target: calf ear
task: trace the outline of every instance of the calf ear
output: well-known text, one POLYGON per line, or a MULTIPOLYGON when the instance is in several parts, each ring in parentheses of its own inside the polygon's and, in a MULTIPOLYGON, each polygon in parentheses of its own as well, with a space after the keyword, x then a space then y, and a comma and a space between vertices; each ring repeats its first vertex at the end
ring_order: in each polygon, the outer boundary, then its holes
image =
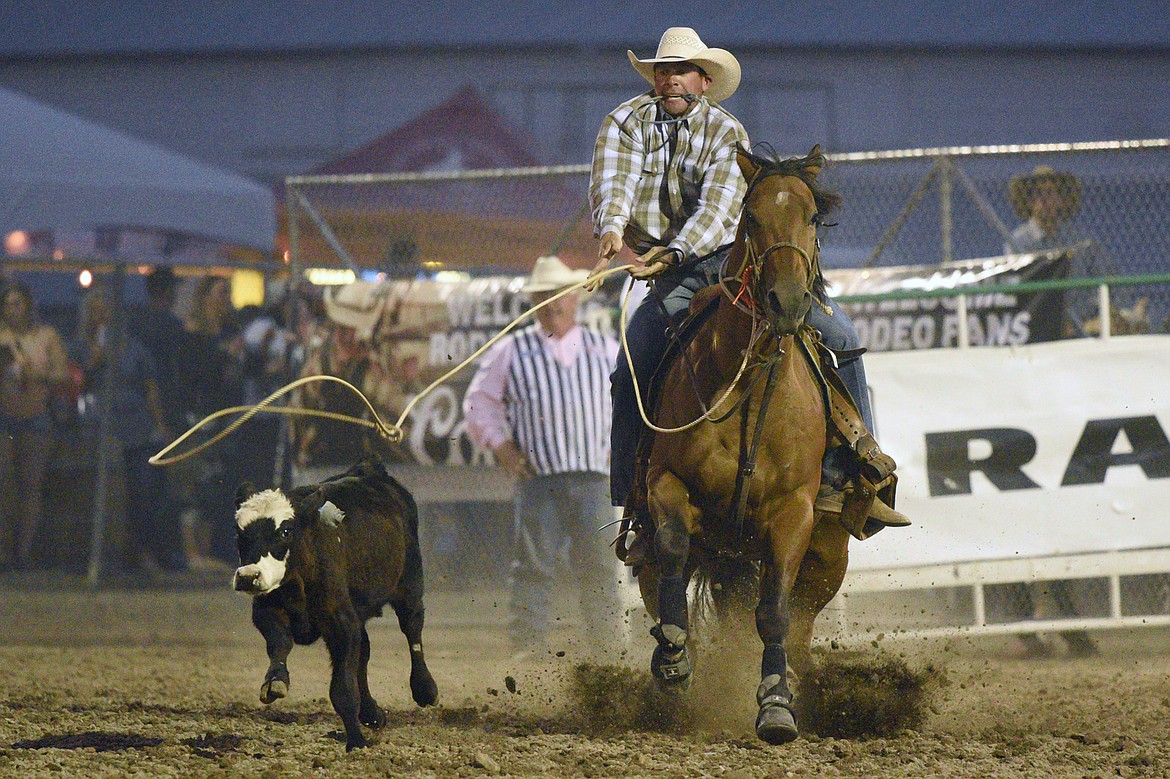
POLYGON ((297 517, 317 517, 319 511, 327 499, 324 488, 318 487, 311 492, 303 497, 297 504, 295 508, 297 517))
POLYGON ((243 482, 237 488, 235 496, 235 505, 237 509, 250 497, 257 493, 255 486, 250 482, 243 482))

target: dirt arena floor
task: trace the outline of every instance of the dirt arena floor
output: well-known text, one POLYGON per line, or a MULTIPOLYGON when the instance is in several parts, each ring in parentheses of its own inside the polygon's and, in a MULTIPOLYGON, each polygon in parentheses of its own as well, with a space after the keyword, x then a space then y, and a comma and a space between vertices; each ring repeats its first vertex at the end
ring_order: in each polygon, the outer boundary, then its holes
POLYGON ((585 657, 570 625, 557 643, 528 657, 513 657, 503 639, 502 593, 432 593, 428 600, 427 655, 440 689, 440 706, 419 710, 408 697, 406 644, 391 619, 372 622, 371 688, 390 716, 371 747, 346 754, 339 721, 327 700, 328 662, 323 646, 297 647, 290 660, 290 696, 267 708, 257 698, 266 663, 261 639, 250 624, 248 600, 211 581, 166 589, 105 588, 95 591, 53 577, 9 578, 0 579, 0 775, 18 777, 449 777, 508 776, 586 777, 636 776, 687 777, 1170 777, 1170 633, 1162 629, 1101 633, 1099 659, 1018 660, 1009 638, 940 642, 876 639, 859 650, 822 646, 821 658, 871 677, 852 702, 822 694, 822 705, 850 710, 808 715, 801 739, 780 748, 765 745, 753 736, 756 648, 703 647, 694 687, 683 699, 664 702, 652 692, 646 671, 651 644, 638 615, 631 616, 633 648, 604 657, 585 657))

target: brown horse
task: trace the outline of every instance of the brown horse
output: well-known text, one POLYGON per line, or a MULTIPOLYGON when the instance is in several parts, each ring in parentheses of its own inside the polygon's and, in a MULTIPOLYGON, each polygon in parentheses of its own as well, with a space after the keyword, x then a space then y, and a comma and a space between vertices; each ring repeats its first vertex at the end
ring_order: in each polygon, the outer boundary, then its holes
POLYGON ((727 266, 738 282, 726 283, 714 313, 700 325, 683 358, 676 358, 663 379, 656 424, 662 428, 682 427, 709 411, 710 419, 683 431, 655 433, 646 472, 647 502, 656 529, 652 551, 637 575, 644 604, 657 623, 652 633, 658 642, 650 668, 662 687, 687 687, 692 667, 686 644, 688 625, 687 587, 694 572, 712 577, 730 561, 759 567, 759 591, 755 609, 756 628, 764 644, 756 730, 760 739, 779 745, 798 735, 788 683, 786 647, 798 676, 812 670, 810 646, 814 618, 838 591, 846 569, 848 533, 838 522, 817 522, 814 511, 827 435, 824 395, 815 370, 794 337, 825 287, 818 263, 817 224, 838 199, 818 189, 816 178, 825 160, 817 146, 805 157, 776 162, 739 150, 738 163, 748 183, 740 226, 727 266))

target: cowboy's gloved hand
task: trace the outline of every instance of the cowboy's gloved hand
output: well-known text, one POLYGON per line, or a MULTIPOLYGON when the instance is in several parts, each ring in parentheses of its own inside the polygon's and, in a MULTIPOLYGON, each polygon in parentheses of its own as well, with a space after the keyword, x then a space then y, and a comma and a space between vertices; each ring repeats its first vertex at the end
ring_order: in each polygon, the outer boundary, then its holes
MULTIPOLYGON (((610 231, 602 234, 599 244, 598 260, 590 273, 590 277, 595 277, 607 269, 611 260, 623 248, 623 241, 621 235, 615 232, 610 231)), ((596 277, 583 286, 584 291, 591 292, 595 291, 602 281, 596 277)))
POLYGON ((654 247, 638 258, 642 265, 631 270, 630 274, 636 279, 648 279, 658 275, 676 263, 679 258, 678 250, 668 247, 654 247))

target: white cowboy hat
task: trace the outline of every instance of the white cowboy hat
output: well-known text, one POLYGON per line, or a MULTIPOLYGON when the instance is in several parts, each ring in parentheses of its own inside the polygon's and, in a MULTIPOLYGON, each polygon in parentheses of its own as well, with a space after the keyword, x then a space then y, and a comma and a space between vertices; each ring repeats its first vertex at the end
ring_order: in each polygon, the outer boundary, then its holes
POLYGON ((323 302, 329 319, 334 322, 354 329, 359 340, 369 340, 382 314, 385 301, 385 292, 375 283, 363 281, 356 281, 347 285, 335 288, 331 287, 325 289, 323 302))
POLYGON ((641 60, 631 51, 626 51, 631 64, 649 83, 654 84, 654 64, 666 62, 690 62, 701 68, 712 80, 706 92, 708 99, 715 102, 721 102, 734 94, 740 82, 741 72, 739 63, 731 53, 723 49, 707 47, 691 27, 671 27, 662 35, 655 58, 641 60))
POLYGON ((590 273, 586 270, 572 270, 557 257, 551 255, 540 257, 536 260, 532 273, 521 289, 524 294, 556 291, 585 280, 590 273))

